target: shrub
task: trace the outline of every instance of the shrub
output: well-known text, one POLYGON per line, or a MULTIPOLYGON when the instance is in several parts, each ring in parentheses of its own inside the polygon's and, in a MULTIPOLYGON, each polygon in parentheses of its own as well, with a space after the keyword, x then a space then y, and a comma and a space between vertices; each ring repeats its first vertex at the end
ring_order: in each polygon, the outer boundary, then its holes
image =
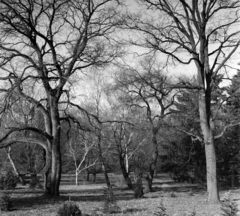
POLYGON ((59 209, 57 215, 60 216, 80 216, 82 215, 80 210, 78 206, 75 202, 71 201, 68 201, 64 202, 62 206, 59 209))
POLYGON ((196 216, 196 211, 193 211, 188 214, 186 215, 189 216, 196 216))
POLYGON ((170 195, 170 197, 174 198, 178 197, 177 196, 174 192, 173 190, 170 195))
POLYGON ((103 213, 111 214, 112 213, 117 213, 120 209, 120 208, 117 204, 117 202, 114 196, 114 194, 112 189, 111 187, 104 190, 104 198, 103 213))
POLYGON ((170 216, 166 213, 166 209, 164 205, 163 206, 163 201, 161 201, 157 208, 157 212, 154 213, 155 216, 170 216))
POLYGON ((237 214, 239 210, 238 209, 237 204, 231 200, 230 195, 231 191, 230 191, 226 193, 225 192, 222 204, 221 209, 223 213, 222 212, 222 216, 236 216, 239 214, 237 214))
MULTIPOLYGON (((158 204, 157 211, 153 214, 156 216, 169 216, 169 214, 167 214, 167 210, 163 203, 162 199, 159 205, 158 204)), ((188 216, 194 216, 196 215, 196 211, 192 211, 192 212, 183 215, 188 216)))
POLYGON ((0 180, 0 184, 3 189, 15 189, 17 185, 18 181, 18 176, 14 174, 11 170, 9 170, 3 175, 2 176, 0 180))
POLYGON ((142 198, 144 194, 143 192, 143 188, 142 179, 141 177, 138 177, 135 184, 134 191, 134 198, 142 198))
POLYGON ((11 209, 12 205, 12 203, 9 195, 5 193, 0 193, 0 211, 9 211, 11 209))

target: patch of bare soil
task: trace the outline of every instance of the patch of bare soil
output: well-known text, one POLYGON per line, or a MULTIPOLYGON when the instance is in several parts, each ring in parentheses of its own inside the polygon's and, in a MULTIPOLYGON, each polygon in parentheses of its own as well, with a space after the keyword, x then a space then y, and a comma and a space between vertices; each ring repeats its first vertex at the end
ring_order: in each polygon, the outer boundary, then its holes
MULTIPOLYGON (((114 193, 119 209, 111 215, 120 216, 154 216, 154 213, 158 212, 161 201, 166 208, 169 215, 173 216, 183 216, 195 211, 197 216, 219 216, 221 212, 220 208, 221 204, 207 204, 206 199, 207 199, 207 195, 205 191, 196 187, 196 185, 181 184, 170 181, 162 181, 161 177, 154 181, 154 192, 143 195, 145 197, 141 199, 134 199, 132 190, 123 190, 117 187, 114 188, 114 193)), ((38 190, 32 191, 28 189, 20 189, 11 192, 11 195, 13 203, 13 210, 9 212, 1 212, 0 216, 55 216, 60 206, 64 201, 69 200, 75 201, 79 206, 83 214, 88 214, 92 216, 99 215, 108 215, 101 213, 103 208, 104 198, 104 192, 105 185, 101 183, 102 184, 92 184, 76 186, 61 186, 61 197, 53 199, 41 195, 42 191, 38 190)), ((240 206, 240 189, 234 189, 231 194, 232 199, 240 206)), ((220 196, 221 198, 226 191, 220 191, 220 196)))

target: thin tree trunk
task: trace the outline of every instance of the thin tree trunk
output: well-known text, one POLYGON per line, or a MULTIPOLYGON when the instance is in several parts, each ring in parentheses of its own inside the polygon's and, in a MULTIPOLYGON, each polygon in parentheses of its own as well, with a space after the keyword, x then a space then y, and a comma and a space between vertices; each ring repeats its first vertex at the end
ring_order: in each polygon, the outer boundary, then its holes
POLYGON ((20 181, 22 184, 23 185, 27 184, 26 183, 25 178, 24 180, 24 176, 25 175, 21 174, 20 173, 15 165, 15 164, 12 158, 11 151, 11 145, 10 148, 9 146, 7 150, 6 148, 7 155, 10 162, 15 173, 18 177, 20 181))
POLYGON ((75 185, 78 186, 78 171, 76 169, 75 174, 75 185))
POLYGON ((108 189, 111 189, 111 185, 108 174, 106 168, 102 152, 101 143, 101 131, 98 136, 99 136, 98 139, 98 140, 99 156, 101 164, 102 164, 103 174, 104 172, 105 179, 108 189))
POLYGON ((152 134, 152 143, 154 147, 154 151, 152 155, 151 161, 149 165, 149 179, 148 177, 149 185, 149 190, 152 191, 152 186, 155 170, 156 172, 156 168, 158 157, 158 151, 157 134, 158 130, 157 130, 154 128, 153 127, 152 134))
POLYGON ((8 147, 8 149, 6 149, 6 152, 11 165, 13 169, 15 174, 18 176, 19 176, 19 173, 12 158, 11 151, 11 147, 8 147))
POLYGON ((87 172, 86 181, 88 181, 89 183, 90 178, 90 174, 88 169, 85 171, 87 172))
POLYGON ((47 169, 43 175, 44 181, 44 194, 46 195, 50 195, 51 191, 50 181, 50 177, 51 171, 50 173, 50 168, 48 168, 48 171, 47 169))
POLYGON ((105 179, 108 189, 112 188, 111 187, 111 184, 109 178, 106 168, 104 161, 102 161, 103 172, 105 177, 105 179))

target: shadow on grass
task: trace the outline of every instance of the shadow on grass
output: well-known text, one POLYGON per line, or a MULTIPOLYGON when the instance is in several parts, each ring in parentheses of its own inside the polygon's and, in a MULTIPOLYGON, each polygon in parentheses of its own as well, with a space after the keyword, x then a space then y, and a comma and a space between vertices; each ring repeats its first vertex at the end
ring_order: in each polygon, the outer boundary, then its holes
POLYGON ((144 209, 134 208, 130 208, 128 209, 123 211, 124 214, 128 213, 132 213, 141 212, 147 210, 146 208, 144 209))
MULTIPOLYGON (((72 188, 64 187, 66 188, 60 191, 61 196, 56 198, 52 198, 47 196, 43 196, 43 191, 39 190, 30 190, 22 189, 10 192, 12 195, 12 199, 14 208, 19 210, 24 209, 40 208, 46 205, 50 205, 59 204, 70 199, 70 200, 78 202, 103 202, 105 197, 104 195, 104 188, 106 187, 100 188, 94 188, 94 184, 89 189, 89 184, 87 184, 86 187, 82 184, 81 187, 76 187, 72 188)), ((162 195, 155 193, 160 191, 161 194, 170 191, 182 192, 186 191, 195 190, 191 185, 186 185, 186 187, 181 186, 177 188, 174 182, 166 178, 166 175, 160 175, 159 178, 165 178, 165 183, 159 182, 153 183, 153 190, 155 191, 151 194, 157 198, 162 195), (168 184, 168 187, 163 188, 163 184, 168 184)), ((123 201, 134 200, 133 190, 129 190, 114 188, 114 194, 117 201, 123 201)), ((125 210, 129 212, 140 211, 145 211, 142 209, 133 209, 125 210)))
MULTIPOLYGON (((104 188, 100 188, 96 189, 84 189, 76 190, 72 189, 66 190, 60 190, 61 195, 60 197, 52 198, 51 197, 42 195, 43 191, 38 190, 34 191, 27 190, 20 190, 12 191, 12 197, 13 205, 15 209, 38 208, 45 205, 52 205, 61 203, 65 201, 69 200, 77 202, 103 202, 105 198, 104 193, 104 188)), ((159 197, 159 192, 165 194, 163 193, 171 191, 178 192, 186 192, 192 190, 196 190, 192 187, 188 186, 186 187, 170 187, 166 188, 158 187, 153 187, 152 197, 153 196, 159 197), (154 192, 158 192, 155 195, 154 192)), ((122 190, 118 188, 113 188, 115 199, 118 201, 129 201, 135 199, 132 190, 122 190)), ((131 209, 127 211, 132 211, 135 209, 131 209)), ((144 197, 147 198, 149 197, 144 197)))
MULTIPOLYGON (((41 208, 41 206, 59 204, 63 203, 65 201, 69 201, 69 200, 77 202, 103 202, 105 198, 106 197, 102 194, 94 194, 92 191, 92 194, 81 194, 81 192, 77 193, 67 193, 67 190, 65 193, 61 193, 61 195, 62 196, 53 198, 45 195, 39 194, 39 190, 38 193, 30 193, 26 194, 22 193, 12 193, 12 197, 11 199, 15 210, 30 209, 41 208)), ((133 194, 133 192, 129 191, 117 191, 115 195, 115 199, 119 201, 122 200, 132 200, 134 199, 133 194)))

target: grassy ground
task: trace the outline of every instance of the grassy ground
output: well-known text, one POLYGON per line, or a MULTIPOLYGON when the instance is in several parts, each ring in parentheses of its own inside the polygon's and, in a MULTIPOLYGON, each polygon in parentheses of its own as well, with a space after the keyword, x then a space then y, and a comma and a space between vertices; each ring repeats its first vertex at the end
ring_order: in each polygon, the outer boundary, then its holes
MULTIPOLYGON (((159 210, 158 208, 161 202, 163 203, 166 208, 169 215, 180 216, 189 215, 189 212, 196 211, 196 215, 216 216, 221 214, 220 204, 210 205, 206 202, 207 195, 205 191, 195 186, 182 183, 175 183, 169 179, 166 175, 160 175, 155 179, 153 187, 155 192, 145 194, 143 199, 134 199, 132 190, 122 190, 123 182, 121 176, 112 175, 111 178, 114 185, 114 192, 119 208, 117 213, 111 214, 118 216, 122 215, 127 216, 151 216, 159 210)), ((55 216, 60 206, 64 201, 69 200, 75 201, 79 206, 81 210, 84 214, 88 214, 92 216, 97 215, 107 215, 101 213, 103 206, 105 185, 101 180, 94 184, 87 184, 83 183, 79 186, 69 185, 64 185, 60 187, 61 197, 56 199, 52 199, 42 196, 42 190, 33 190, 21 188, 11 192, 11 195, 13 203, 13 210, 9 212, 2 212, 0 215, 5 216, 55 216)), ((234 201, 240 205, 240 189, 236 189, 232 191, 231 196, 234 201)), ((223 194, 227 191, 221 191, 219 196, 223 197, 223 194)))

